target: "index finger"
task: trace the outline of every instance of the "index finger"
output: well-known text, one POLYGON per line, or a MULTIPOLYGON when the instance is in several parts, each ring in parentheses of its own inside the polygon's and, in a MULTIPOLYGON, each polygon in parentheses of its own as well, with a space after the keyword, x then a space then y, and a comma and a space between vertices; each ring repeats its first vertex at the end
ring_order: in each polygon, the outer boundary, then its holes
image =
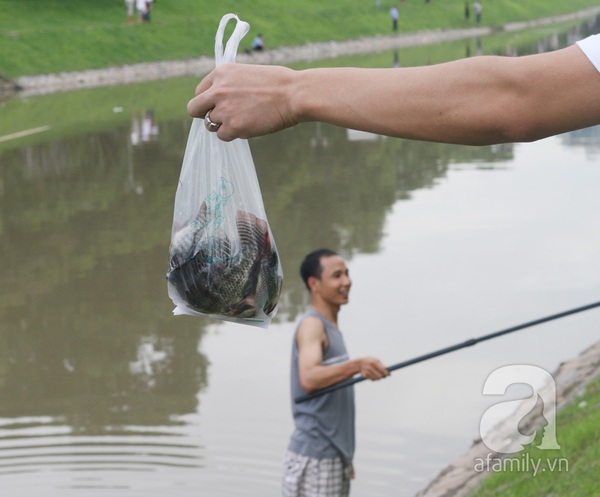
POLYGON ((210 99, 210 95, 206 92, 212 87, 212 73, 211 73, 202 79, 195 89, 195 96, 187 103, 187 112, 192 117, 203 118, 210 109, 214 108, 215 104, 210 99))
POLYGON ((389 376, 390 374, 390 372, 384 364, 379 361, 378 362, 376 365, 376 367, 379 373, 384 377, 389 376))
POLYGON ((211 72, 203 78, 197 86, 195 90, 195 95, 197 96, 209 89, 212 85, 212 77, 213 73, 211 72))
POLYGON ((188 114, 192 117, 200 118, 204 118, 207 112, 213 108, 215 103, 211 102, 205 93, 201 93, 201 94, 193 98, 188 102, 187 106, 187 110, 188 114))

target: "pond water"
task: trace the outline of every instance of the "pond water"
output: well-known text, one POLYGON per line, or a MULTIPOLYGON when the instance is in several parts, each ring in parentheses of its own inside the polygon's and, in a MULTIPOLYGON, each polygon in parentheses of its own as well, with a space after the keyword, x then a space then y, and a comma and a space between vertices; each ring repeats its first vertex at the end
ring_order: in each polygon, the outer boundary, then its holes
MULTIPOLYGON (((305 253, 324 245, 347 257, 354 284, 349 302, 339 319, 351 355, 374 355, 388 365, 529 320, 596 301, 600 298, 600 195, 600 127, 524 144, 473 148, 391 139, 313 123, 250 142, 269 218, 282 259, 285 279, 279 314, 268 331, 201 318, 173 317, 165 279, 174 195, 189 127, 184 106, 194 85, 193 79, 8 102, 2 112, 12 120, 2 134, 47 126, 28 137, 0 143, 0 424, 0 486, 3 495, 17 496, 279 496, 282 459, 292 427, 288 386, 291 339, 297 319, 309 303, 296 269, 305 253)), ((498 400, 481 394, 487 375, 507 364, 532 364, 550 371, 598 340, 599 312, 590 311, 466 349, 402 370, 382 382, 357 384, 357 451, 352 496, 413 496, 478 437, 483 413, 498 400)), ((542 40, 573 40, 573 30, 542 40)))

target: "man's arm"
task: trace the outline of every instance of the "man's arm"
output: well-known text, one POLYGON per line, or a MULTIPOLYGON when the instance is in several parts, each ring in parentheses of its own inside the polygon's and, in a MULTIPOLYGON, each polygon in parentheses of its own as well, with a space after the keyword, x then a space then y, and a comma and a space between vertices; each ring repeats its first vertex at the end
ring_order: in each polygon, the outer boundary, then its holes
POLYGON ((274 132, 304 121, 319 121, 386 135, 422 140, 477 145, 521 141, 531 141, 559 133, 600 123, 600 75, 578 46, 573 46, 549 53, 518 57, 482 56, 429 66, 386 69, 330 68, 295 71, 284 67, 228 64, 218 67, 198 85, 195 98, 188 103, 188 111, 192 116, 203 117, 212 107, 211 120, 222 123, 218 133, 221 139, 247 138, 274 132))
POLYGON ((326 338, 323 322, 319 318, 309 317, 302 321, 297 333, 299 378, 301 386, 307 393, 327 387, 351 377, 359 373, 367 379, 376 380, 389 375, 388 371, 380 361, 371 357, 364 357, 353 359, 343 363, 331 365, 322 365, 323 349, 326 343, 326 338))

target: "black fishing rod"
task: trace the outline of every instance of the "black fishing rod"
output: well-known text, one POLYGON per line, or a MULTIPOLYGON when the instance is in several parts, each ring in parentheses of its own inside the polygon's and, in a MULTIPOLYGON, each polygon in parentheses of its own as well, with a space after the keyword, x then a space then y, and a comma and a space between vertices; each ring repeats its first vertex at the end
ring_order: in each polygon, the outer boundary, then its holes
MULTIPOLYGON (((473 338, 461 343, 451 346, 387 367, 387 370, 390 372, 452 352, 460 349, 472 346, 478 343, 505 335, 520 330, 571 315, 592 309, 600 306, 600 302, 590 304, 569 310, 538 319, 476 338, 473 338)), ((298 396, 294 399, 295 403, 300 403, 338 390, 355 384, 363 381, 367 378, 360 376, 356 376, 348 379, 325 388, 315 391, 311 393, 298 396)))

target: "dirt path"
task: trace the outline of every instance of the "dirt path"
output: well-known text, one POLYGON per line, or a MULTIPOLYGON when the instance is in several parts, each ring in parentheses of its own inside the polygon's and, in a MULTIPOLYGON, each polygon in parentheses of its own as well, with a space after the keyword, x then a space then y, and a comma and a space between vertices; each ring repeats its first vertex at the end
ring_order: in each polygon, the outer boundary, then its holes
MULTIPOLYGON (((209 72, 214 66, 214 60, 211 56, 185 60, 143 63, 110 68, 68 73, 60 73, 32 76, 24 76, 16 79, 15 83, 22 88, 20 95, 25 96, 38 95, 104 86, 119 85, 184 76, 201 76, 209 72)), ((366 38, 341 42, 324 42, 292 47, 284 47, 267 51, 262 53, 238 54, 237 61, 241 63, 272 64, 286 64, 328 59, 344 55, 353 55, 470 38, 488 35, 494 31, 491 27, 474 27, 464 29, 427 31, 366 38)), ((510 32, 562 22, 588 18, 600 13, 600 6, 568 14, 526 22, 505 24, 501 29, 510 32)))

